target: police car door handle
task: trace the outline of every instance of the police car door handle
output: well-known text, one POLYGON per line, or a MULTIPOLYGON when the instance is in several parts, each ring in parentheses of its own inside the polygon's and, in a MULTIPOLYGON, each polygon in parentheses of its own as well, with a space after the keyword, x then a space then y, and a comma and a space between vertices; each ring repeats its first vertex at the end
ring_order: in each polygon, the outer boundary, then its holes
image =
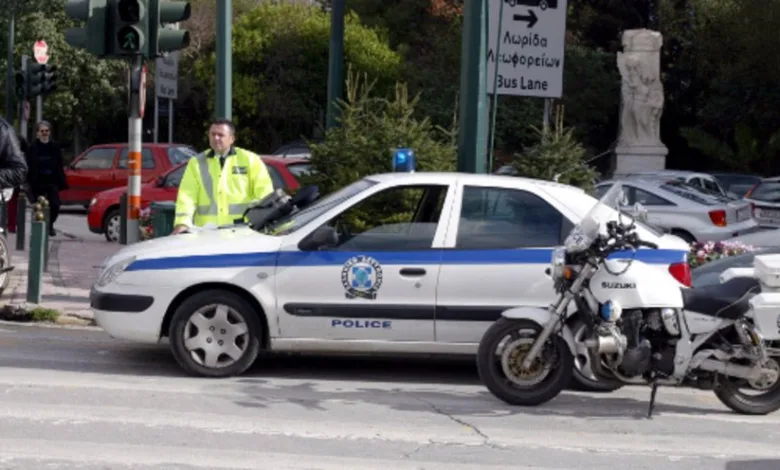
POLYGON ((406 276, 422 276, 426 274, 426 270, 421 268, 403 268, 400 270, 400 274, 406 276))

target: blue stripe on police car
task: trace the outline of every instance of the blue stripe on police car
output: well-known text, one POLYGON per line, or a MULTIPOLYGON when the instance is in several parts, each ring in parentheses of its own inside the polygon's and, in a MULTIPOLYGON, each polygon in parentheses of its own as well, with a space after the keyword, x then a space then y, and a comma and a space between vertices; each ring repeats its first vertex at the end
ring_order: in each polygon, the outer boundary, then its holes
MULTIPOLYGON (((229 253, 176 257, 167 257, 135 260, 126 271, 167 270, 208 268, 212 269, 227 268, 255 267, 340 266, 355 255, 365 255, 374 258, 382 265, 425 264, 463 265, 474 264, 549 264, 552 253, 552 248, 538 248, 481 250, 437 249, 414 251, 378 251, 374 252, 330 251, 303 252, 297 251, 237 253, 229 253)), ((632 258, 651 264, 672 264, 686 261, 688 250, 656 249, 641 249, 635 252, 627 251, 612 254, 609 259, 624 258, 632 258)))

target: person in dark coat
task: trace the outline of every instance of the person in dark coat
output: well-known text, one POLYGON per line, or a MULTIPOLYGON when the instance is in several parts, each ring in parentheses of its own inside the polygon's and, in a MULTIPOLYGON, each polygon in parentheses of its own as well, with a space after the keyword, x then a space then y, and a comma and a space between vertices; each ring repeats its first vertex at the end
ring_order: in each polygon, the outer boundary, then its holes
POLYGON ((34 200, 43 195, 49 202, 50 212, 50 221, 49 232, 51 236, 55 236, 54 224, 58 217, 61 204, 59 192, 67 188, 62 153, 59 145, 51 140, 52 125, 46 121, 40 121, 36 127, 36 138, 29 146, 27 154, 27 161, 29 166, 28 181, 31 194, 34 200))

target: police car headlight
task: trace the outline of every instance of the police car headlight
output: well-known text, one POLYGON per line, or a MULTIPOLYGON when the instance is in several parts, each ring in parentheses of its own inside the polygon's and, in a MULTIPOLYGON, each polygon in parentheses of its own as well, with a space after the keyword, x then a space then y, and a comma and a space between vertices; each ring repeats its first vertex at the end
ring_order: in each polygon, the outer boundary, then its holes
POLYGON ((135 261, 136 257, 134 256, 115 263, 102 271, 96 283, 97 287, 103 287, 113 282, 131 263, 135 261))

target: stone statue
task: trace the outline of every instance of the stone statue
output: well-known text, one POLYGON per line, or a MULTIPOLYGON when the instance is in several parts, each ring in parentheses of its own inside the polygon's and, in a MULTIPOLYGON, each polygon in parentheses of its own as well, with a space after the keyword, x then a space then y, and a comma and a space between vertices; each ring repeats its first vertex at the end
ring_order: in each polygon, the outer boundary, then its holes
POLYGON ((625 30, 622 37, 623 51, 617 53, 617 65, 621 75, 621 94, 620 129, 616 149, 616 161, 615 174, 664 169, 668 150, 660 138, 660 122, 664 104, 664 94, 660 76, 660 51, 662 44, 662 35, 658 32, 645 29, 625 30))
POLYGON ((622 79, 622 92, 620 126, 620 133, 617 146, 623 147, 646 146, 663 146, 660 137, 660 120, 664 103, 663 87, 660 78, 660 50, 662 43, 661 33, 644 29, 625 31, 622 38, 623 52, 617 53, 617 63, 622 79))

